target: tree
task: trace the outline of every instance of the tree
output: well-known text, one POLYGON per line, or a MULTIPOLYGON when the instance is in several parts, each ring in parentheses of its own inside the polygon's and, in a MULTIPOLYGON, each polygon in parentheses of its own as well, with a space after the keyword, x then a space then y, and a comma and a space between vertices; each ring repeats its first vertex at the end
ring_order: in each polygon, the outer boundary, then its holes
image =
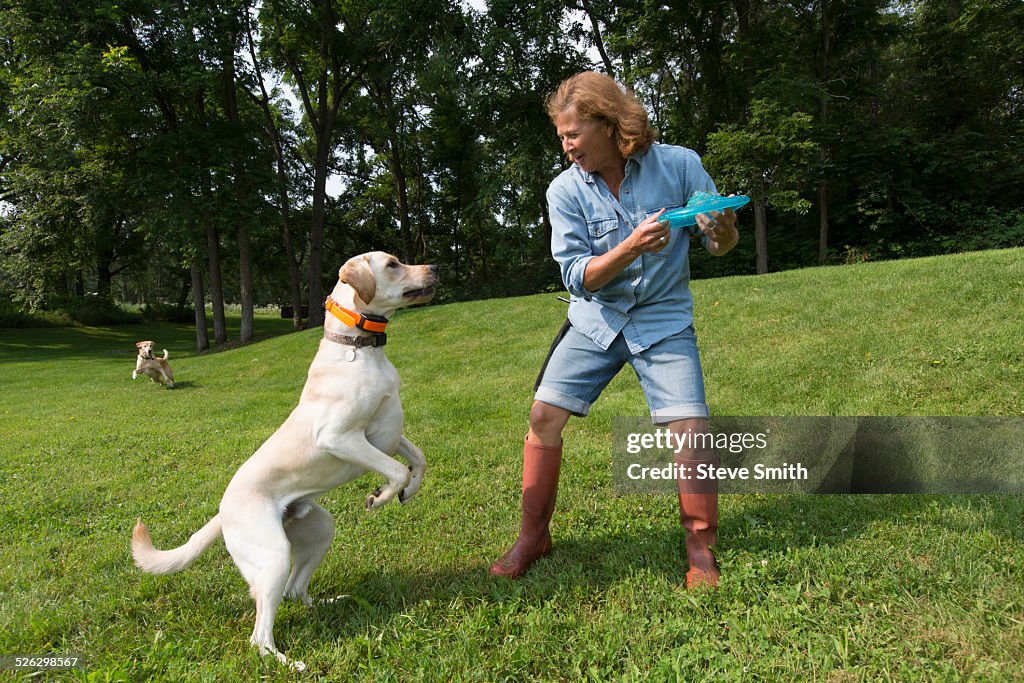
MULTIPOLYGON (((530 292, 556 286, 544 189, 566 164, 543 108, 543 98, 571 73, 599 67, 635 89, 665 141, 695 148, 723 190, 753 193, 758 270, 767 270, 768 241, 783 219, 790 239, 772 247, 773 268, 834 260, 836 243, 883 256, 1024 244, 1024 166, 1020 162, 1024 81, 1024 5, 1006 0, 815 0, 803 3, 770 3, 763 0, 490 1, 484 13, 452 0, 318 0, 314 4, 275 0, 163 0, 117 3, 107 0, 0 0, 0 277, 25 307, 85 301, 86 292, 146 302, 194 297, 197 347, 207 346, 205 301, 209 292, 216 343, 226 341, 225 302, 242 301, 242 339, 252 336, 252 308, 260 296, 290 300, 300 317, 304 278, 315 325, 321 321, 325 256, 381 248, 446 267, 443 296, 458 298, 530 292), (299 121, 274 83, 283 78, 298 96, 299 121), (325 185, 329 177, 343 178, 343 193, 329 198, 325 185)), ((748 267, 732 258, 713 268, 720 274, 748 267)))
POLYGON ((363 1, 339 3, 334 0, 320 0, 305 8, 278 0, 267 0, 261 9, 262 45, 276 67, 285 72, 300 95, 307 123, 315 145, 313 164, 312 210, 309 237, 309 268, 310 326, 323 324, 323 311, 319 305, 323 298, 323 254, 327 199, 326 185, 334 149, 335 127, 339 110, 370 61, 379 57, 379 47, 371 24, 372 5, 363 1))
MULTIPOLYGON (((564 3, 551 1, 491 0, 487 16, 476 17, 469 35, 477 37, 463 82, 461 99, 443 110, 453 114, 445 117, 468 129, 480 145, 455 146, 467 135, 439 126, 449 164, 458 161, 463 169, 476 169, 476 179, 464 178, 459 187, 461 214, 460 233, 452 235, 461 282, 456 284, 462 297, 476 292, 503 295, 548 289, 559 283, 558 271, 550 255, 551 224, 548 217, 545 193, 549 181, 568 165, 544 108, 544 99, 565 78, 594 65, 567 39, 563 24, 569 21, 564 3), (453 112, 464 108, 468 113, 460 119, 453 112)), ((587 30, 579 26, 570 32, 587 30)))
POLYGON ((756 100, 752 103, 749 121, 742 125, 731 124, 708 136, 708 150, 703 161, 719 187, 735 193, 750 194, 755 210, 755 237, 758 273, 768 272, 767 208, 805 213, 810 209, 811 203, 801 196, 802 191, 813 184, 818 146, 809 139, 813 121, 809 115, 797 112, 786 114, 777 103, 766 100, 756 100))
POLYGON ((291 185, 289 155, 286 150, 294 148, 294 143, 289 141, 288 107, 280 97, 273 98, 268 91, 263 61, 264 56, 258 53, 253 27, 254 19, 251 8, 246 5, 243 12, 246 37, 246 46, 252 68, 252 78, 249 84, 242 83, 243 88, 252 101, 256 103, 263 116, 263 129, 271 142, 275 166, 275 186, 278 212, 280 216, 282 241, 289 274, 289 296, 292 310, 293 326, 297 330, 302 328, 302 291, 299 250, 295 246, 292 212, 291 185))
POLYGON ((4 200, 12 204, 3 234, 3 250, 9 257, 9 264, 22 284, 16 295, 30 308, 44 307, 72 294, 85 295, 85 272, 95 274, 95 294, 103 302, 110 302, 113 277, 140 260, 145 246, 139 235, 136 209, 145 193, 140 188, 139 143, 114 132, 122 128, 145 126, 143 118, 125 102, 109 101, 106 93, 122 84, 116 51, 105 52, 88 43, 74 41, 70 43, 42 38, 37 32, 47 32, 53 20, 45 14, 47 2, 9 8, 2 16, 6 105, 10 113, 0 124, 0 158, 2 164, 4 200))
MULTIPOLYGON (((184 250, 200 259, 200 243, 205 246, 212 309, 215 344, 224 344, 227 339, 221 259, 221 239, 216 218, 220 204, 217 200, 212 169, 217 142, 217 130, 211 126, 209 92, 215 90, 216 76, 204 64, 202 47, 196 37, 198 22, 188 11, 203 12, 201 5, 187 7, 180 3, 171 1, 164 4, 138 7, 134 15, 115 7, 111 12, 113 40, 126 48, 126 55, 140 75, 138 85, 160 113, 164 125, 149 138, 151 161, 163 167, 162 182, 167 198, 163 208, 163 216, 176 218, 189 227, 196 248, 184 250)), ((204 306, 202 291, 193 291, 195 306, 204 306)), ((202 349, 205 330, 201 335, 197 327, 197 348, 202 349)))

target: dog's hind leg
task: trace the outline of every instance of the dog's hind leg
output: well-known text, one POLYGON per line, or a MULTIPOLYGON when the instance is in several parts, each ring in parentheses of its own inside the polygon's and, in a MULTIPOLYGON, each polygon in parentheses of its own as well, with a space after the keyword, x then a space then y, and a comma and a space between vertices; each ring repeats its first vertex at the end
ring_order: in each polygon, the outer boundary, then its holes
POLYGON ((293 598, 309 606, 312 602, 308 595, 308 586, 311 576, 322 560, 330 546, 334 536, 334 520, 330 513, 320 506, 310 501, 297 501, 289 506, 285 514, 284 529, 291 546, 292 569, 284 591, 284 598, 293 598))
POLYGON ((277 610, 283 598, 290 567, 290 551, 289 542, 284 530, 280 514, 270 506, 245 505, 238 509, 226 509, 222 502, 221 514, 224 525, 224 535, 225 545, 249 586, 252 595, 256 602, 256 619, 250 643, 259 649, 261 655, 272 655, 279 661, 301 671, 305 667, 304 663, 290 660, 276 648, 273 631, 277 610))
POLYGON ((405 437, 401 436, 397 450, 399 455, 409 462, 411 475, 408 483, 404 489, 399 492, 399 501, 404 504, 414 497, 422 483, 426 467, 426 460, 421 450, 405 437))

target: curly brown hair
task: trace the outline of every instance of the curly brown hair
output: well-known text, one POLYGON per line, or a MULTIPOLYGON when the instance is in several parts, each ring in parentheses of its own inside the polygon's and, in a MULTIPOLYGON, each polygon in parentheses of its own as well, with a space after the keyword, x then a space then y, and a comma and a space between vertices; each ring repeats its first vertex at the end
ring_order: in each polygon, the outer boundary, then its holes
POLYGON ((572 107, 579 118, 603 121, 612 126, 615 132, 617 145, 623 158, 646 152, 657 137, 658 132, 649 122, 647 111, 633 93, 605 74, 592 71, 585 71, 565 79, 554 93, 547 98, 545 104, 547 112, 553 123, 557 116, 572 107))

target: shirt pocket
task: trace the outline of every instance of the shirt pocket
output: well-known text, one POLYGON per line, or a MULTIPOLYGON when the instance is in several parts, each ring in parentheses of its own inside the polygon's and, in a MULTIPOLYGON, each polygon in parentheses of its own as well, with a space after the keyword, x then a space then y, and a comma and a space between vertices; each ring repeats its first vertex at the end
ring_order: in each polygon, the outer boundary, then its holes
POLYGON ((605 253, 615 247, 621 239, 621 231, 619 228, 619 221, 617 217, 606 217, 602 218, 587 219, 587 224, 588 234, 592 245, 594 253, 599 254, 605 253))

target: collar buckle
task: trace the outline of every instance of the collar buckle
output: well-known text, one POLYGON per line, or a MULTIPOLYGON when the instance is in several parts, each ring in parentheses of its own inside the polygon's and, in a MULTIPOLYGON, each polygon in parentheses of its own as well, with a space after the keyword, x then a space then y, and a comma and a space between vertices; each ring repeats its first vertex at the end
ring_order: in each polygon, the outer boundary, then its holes
POLYGON ((329 296, 325 303, 325 309, 347 325, 375 334, 380 335, 384 334, 386 328, 389 321, 385 317, 372 314, 367 315, 346 309, 329 296))

